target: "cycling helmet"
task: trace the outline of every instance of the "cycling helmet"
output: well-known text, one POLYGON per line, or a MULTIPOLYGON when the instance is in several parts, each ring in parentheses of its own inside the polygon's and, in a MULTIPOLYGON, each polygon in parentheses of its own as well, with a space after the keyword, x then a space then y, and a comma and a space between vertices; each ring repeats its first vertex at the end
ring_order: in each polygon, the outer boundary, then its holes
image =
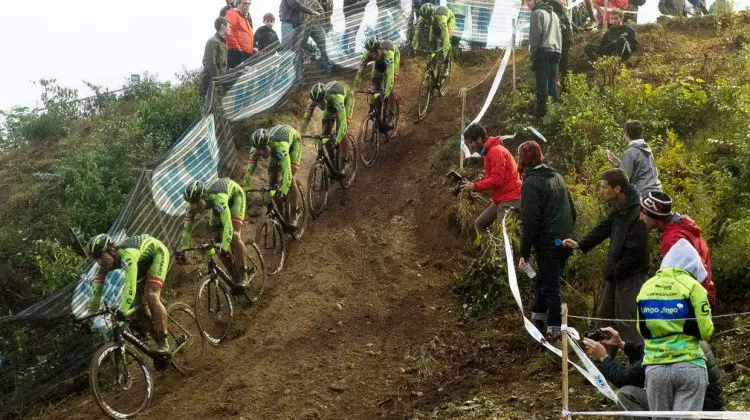
POLYGON ((269 138, 269 132, 265 129, 261 128, 252 133, 251 140, 251 146, 257 150, 263 149, 267 146, 269 138))
POLYGON ((434 8, 433 4, 429 3, 426 3, 421 6, 420 11, 423 16, 427 17, 431 16, 432 12, 433 12, 434 8))
POLYGON ((114 244, 110 236, 106 234, 99 234, 90 239, 87 246, 87 251, 89 255, 94 258, 98 258, 114 244))
POLYGON ((205 191, 205 186, 202 182, 198 181, 193 181, 185 187, 183 194, 183 198, 190 203, 195 203, 204 195, 205 191))
POLYGON ((325 96, 325 87, 323 83, 317 83, 312 86, 310 93, 310 97, 312 101, 317 102, 321 102, 324 100, 325 96))
POLYGON ((367 51, 372 52, 377 51, 380 47, 380 42, 377 37, 373 36, 368 38, 365 42, 365 47, 367 51))

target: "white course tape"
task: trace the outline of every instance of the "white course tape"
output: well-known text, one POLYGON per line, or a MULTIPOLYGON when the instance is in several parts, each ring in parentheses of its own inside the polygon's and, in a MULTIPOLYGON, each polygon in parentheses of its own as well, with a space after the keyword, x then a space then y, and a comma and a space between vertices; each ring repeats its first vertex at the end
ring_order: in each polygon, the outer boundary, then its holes
MULTIPOLYGON (((513 46, 506 48, 504 54, 492 85, 484 104, 479 113, 471 123, 478 123, 483 117, 490 105, 499 88, 501 80, 504 74, 504 72, 508 64, 513 46)), ((463 152, 465 157, 471 156, 471 152, 465 144, 463 134, 462 132, 460 140, 460 147, 463 152)), ((509 45, 512 45, 512 39, 509 45)))
POLYGON ((563 411, 563 416, 608 416, 619 417, 625 415, 629 417, 655 417, 670 418, 693 419, 728 419, 745 420, 750 419, 750 412, 713 411, 705 412, 666 411, 606 411, 584 412, 577 412, 563 411))
MULTIPOLYGON (((513 255, 507 231, 506 222, 509 211, 506 211, 502 221, 503 233, 503 240, 507 266, 509 286, 518 306, 523 319, 525 328, 535 341, 539 342, 546 348, 562 358, 562 351, 549 343, 535 325, 525 316, 520 291, 517 280, 513 255)), ((569 334, 569 340, 572 347, 585 366, 585 369, 569 360, 567 361, 573 366, 593 385, 604 395, 616 403, 618 402, 617 396, 608 384, 601 373, 592 362, 580 348, 573 337, 580 337, 577 331, 565 325, 560 327, 565 329, 569 334)))

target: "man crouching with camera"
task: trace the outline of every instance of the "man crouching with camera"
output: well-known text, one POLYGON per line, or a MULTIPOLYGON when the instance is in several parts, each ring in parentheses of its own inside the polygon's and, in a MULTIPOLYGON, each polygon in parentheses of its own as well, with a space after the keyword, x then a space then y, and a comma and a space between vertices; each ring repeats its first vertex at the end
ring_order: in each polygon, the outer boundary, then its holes
MULTIPOLYGON (((622 407, 628 411, 649 411, 647 396, 645 387, 645 369, 642 363, 644 352, 643 344, 628 343, 622 340, 618 332, 610 327, 600 329, 601 335, 583 339, 583 343, 589 356, 593 359, 607 380, 619 388, 617 395, 622 407), (628 357, 629 363, 625 366, 608 355, 605 345, 617 346, 628 357)), ((709 382, 704 401, 703 411, 724 411, 724 404, 721 394, 722 390, 720 382, 721 373, 714 355, 707 342, 701 340, 700 344, 705 356, 709 382)), ((633 419, 633 417, 623 415, 620 419, 633 419)))
POLYGON ((466 180, 461 186, 461 190, 476 191, 491 191, 492 204, 485 209, 475 221, 475 228, 479 234, 485 233, 495 220, 504 215, 506 209, 511 207, 520 208, 521 190, 521 182, 518 172, 516 163, 510 151, 504 147, 500 136, 488 137, 485 129, 481 124, 473 123, 464 130, 464 139, 472 153, 478 153, 482 156, 485 173, 485 178, 475 183, 466 180))

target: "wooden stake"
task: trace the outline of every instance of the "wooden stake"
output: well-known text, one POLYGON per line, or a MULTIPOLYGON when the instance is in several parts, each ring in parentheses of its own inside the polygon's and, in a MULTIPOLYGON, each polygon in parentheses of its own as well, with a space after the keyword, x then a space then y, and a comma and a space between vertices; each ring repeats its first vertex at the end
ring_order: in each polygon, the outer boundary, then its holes
POLYGON ((606 30, 608 29, 609 7, 609 0, 605 0, 604 2, 603 21, 603 29, 606 30))
POLYGON ((562 324, 561 338, 562 340, 561 346, 563 363, 562 368, 562 390, 563 394, 562 403, 562 414, 561 419, 563 420, 571 418, 563 413, 569 410, 568 401, 569 394, 568 377, 568 343, 567 320, 568 313, 567 304, 563 303, 561 306, 562 324))
MULTIPOLYGON (((462 88, 460 92, 462 99, 461 125, 461 133, 462 137, 465 129, 465 117, 466 97, 467 93, 466 88, 462 88)), ((459 168, 464 168, 464 161, 466 157, 464 154, 463 147, 460 147, 460 157, 459 168)))

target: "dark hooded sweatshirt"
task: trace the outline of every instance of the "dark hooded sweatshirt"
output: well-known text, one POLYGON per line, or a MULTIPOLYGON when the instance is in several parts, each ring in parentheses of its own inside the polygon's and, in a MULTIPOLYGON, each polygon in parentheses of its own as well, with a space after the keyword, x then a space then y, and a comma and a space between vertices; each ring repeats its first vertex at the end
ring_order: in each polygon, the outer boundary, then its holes
POLYGON ((647 143, 642 139, 638 139, 630 142, 621 160, 620 168, 624 170, 627 174, 631 184, 634 184, 641 196, 645 196, 654 191, 662 191, 658 170, 651 150, 647 143))
POLYGON ((521 251, 520 256, 528 261, 533 246, 536 250, 537 254, 552 250, 557 247, 556 240, 568 239, 572 233, 577 215, 572 199, 561 175, 545 165, 539 166, 525 170, 521 194, 521 218, 522 222, 521 251))
POLYGON ((581 251, 587 252, 608 238, 611 238, 607 259, 605 265, 605 280, 614 281, 634 276, 647 276, 649 269, 648 228, 640 219, 641 208, 639 195, 631 184, 625 202, 616 204, 613 210, 583 239, 578 244, 581 251))

